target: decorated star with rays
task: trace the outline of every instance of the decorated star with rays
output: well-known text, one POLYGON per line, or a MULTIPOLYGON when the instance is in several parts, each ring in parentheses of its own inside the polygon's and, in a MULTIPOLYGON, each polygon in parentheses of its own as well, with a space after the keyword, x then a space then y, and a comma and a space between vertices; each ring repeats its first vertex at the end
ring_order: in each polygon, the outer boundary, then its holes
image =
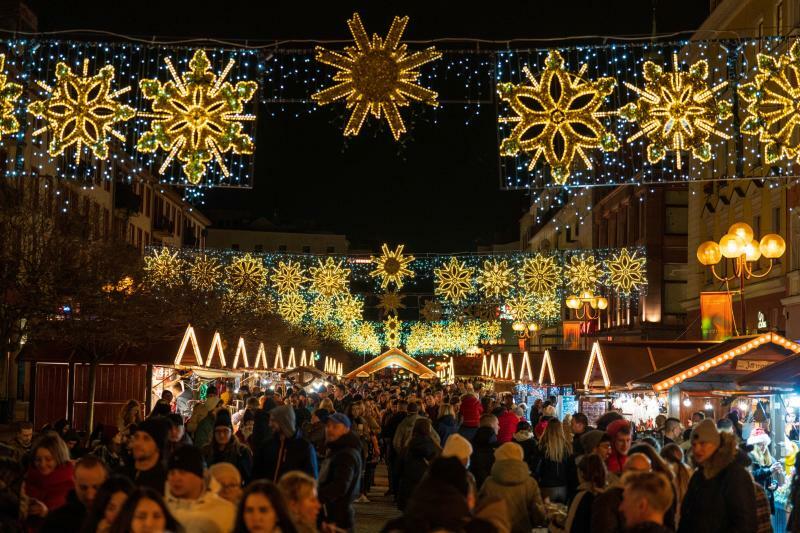
POLYGON ((316 60, 340 70, 332 77, 337 84, 312 95, 313 100, 320 105, 325 105, 345 98, 347 108, 353 111, 343 132, 346 136, 358 134, 368 114, 378 119, 385 117, 395 139, 399 139, 406 129, 398 108, 408 106, 410 100, 420 101, 432 106, 437 106, 437 93, 419 85, 419 67, 442 56, 433 46, 409 55, 406 44, 399 44, 409 17, 395 17, 385 40, 376 34, 370 39, 359 16, 356 12, 347 23, 356 45, 345 47, 344 54, 316 47, 316 60))
POLYGON ((370 272, 370 276, 374 278, 379 278, 381 283, 381 288, 386 289, 391 282, 399 289, 403 287, 405 277, 414 278, 414 272, 407 267, 415 260, 414 255, 403 255, 404 245, 400 244, 394 250, 390 250, 387 244, 382 244, 382 255, 376 258, 371 258, 372 263, 376 264, 376 268, 370 272))

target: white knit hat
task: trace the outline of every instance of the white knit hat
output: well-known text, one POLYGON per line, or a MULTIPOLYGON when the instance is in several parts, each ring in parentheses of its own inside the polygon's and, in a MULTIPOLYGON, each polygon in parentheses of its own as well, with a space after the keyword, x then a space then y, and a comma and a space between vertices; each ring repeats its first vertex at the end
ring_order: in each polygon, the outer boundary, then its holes
POLYGON ((449 436, 445 443, 444 447, 441 454, 442 457, 455 457, 464 462, 468 461, 472 453, 473 449, 469 441, 461 435, 456 433, 449 436))
POLYGON ((543 416, 555 417, 556 415, 556 410, 554 406, 552 405, 548 405, 550 406, 545 407, 543 411, 543 416))

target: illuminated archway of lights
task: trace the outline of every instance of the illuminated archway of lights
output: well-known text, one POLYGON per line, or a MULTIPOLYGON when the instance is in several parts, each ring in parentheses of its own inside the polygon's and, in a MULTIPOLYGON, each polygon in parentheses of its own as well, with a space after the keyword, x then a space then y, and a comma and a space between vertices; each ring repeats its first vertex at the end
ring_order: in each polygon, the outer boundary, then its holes
POLYGON ((609 279, 611 286, 622 294, 628 294, 633 290, 640 288, 646 285, 645 271, 645 257, 638 257, 635 251, 631 255, 627 249, 623 249, 617 254, 613 255, 611 259, 607 261, 609 279))
POLYGON ((616 151, 620 145, 614 134, 608 131, 599 119, 609 114, 600 110, 606 97, 612 93, 617 81, 610 77, 603 77, 591 82, 584 78, 587 67, 584 63, 576 74, 566 70, 563 57, 556 51, 551 51, 545 60, 545 68, 538 80, 526 66, 523 70, 529 84, 500 83, 497 87, 498 93, 514 112, 514 116, 498 118, 501 123, 511 123, 516 124, 508 137, 501 142, 500 151, 503 156, 516 156, 520 151, 531 157, 528 169, 533 170, 542 155, 549 166, 551 175, 556 183, 562 185, 566 183, 571 173, 575 157, 579 156, 588 170, 593 167, 585 150, 598 149, 605 151, 616 151))
POLYGON ((727 85, 727 80, 709 88, 706 80, 708 76, 708 63, 703 59, 690 66, 688 72, 680 70, 677 54, 673 54, 673 72, 665 72, 661 66, 649 61, 644 63, 643 74, 646 81, 643 89, 624 81, 624 85, 641 96, 638 100, 628 104, 619 110, 619 114, 628 121, 638 123, 641 129, 627 139, 628 144, 644 135, 651 142, 647 147, 647 160, 652 164, 662 161, 670 150, 675 152, 677 169, 682 169, 681 151, 691 150, 693 156, 704 163, 710 161, 712 154, 709 138, 714 135, 722 139, 730 139, 729 135, 716 128, 716 124, 731 117, 732 105, 727 100, 718 99, 715 95, 727 85))
POLYGON ((320 105, 326 105, 344 98, 347 106, 352 111, 343 135, 358 135, 368 113, 377 119, 384 116, 396 141, 406 130, 398 108, 409 105, 409 100, 420 101, 432 106, 437 106, 437 93, 418 85, 420 66, 441 57, 441 53, 433 47, 408 55, 406 44, 399 43, 408 21, 409 17, 395 17, 384 41, 376 33, 370 41, 359 15, 355 13, 347 23, 356 45, 346 47, 343 54, 320 47, 316 47, 316 60, 338 69, 333 79, 337 84, 312 95, 312 99, 320 105))
POLYGON ((403 287, 405 277, 414 278, 414 272, 407 267, 415 260, 414 255, 403 255, 404 245, 397 245, 394 251, 390 250, 387 244, 382 244, 382 255, 376 258, 371 258, 371 261, 376 264, 376 268, 370 272, 370 276, 380 278, 381 282, 381 288, 386 289, 390 283, 394 283, 398 290, 403 287))
POLYGON ((123 134, 114 129, 115 125, 133 118, 137 112, 131 107, 119 102, 117 98, 130 90, 130 86, 112 92, 112 83, 116 72, 112 65, 105 65, 93 76, 88 75, 89 59, 84 59, 81 75, 75 74, 69 65, 60 61, 56 66, 56 83, 53 88, 41 81, 35 82, 50 95, 45 99, 31 102, 27 110, 36 117, 46 121, 46 125, 34 131, 32 135, 39 135, 47 130, 51 131, 48 153, 54 157, 60 155, 69 147, 75 145, 75 161, 79 162, 81 152, 84 145, 99 159, 107 159, 109 154, 108 145, 112 136, 124 142, 125 138, 123 134))
POLYGON ((800 129, 800 41, 795 41, 786 54, 776 57, 766 54, 757 54, 758 71, 753 82, 739 85, 738 93, 747 104, 746 111, 748 115, 740 127, 741 133, 758 137, 760 142, 764 143, 764 162, 769 165, 785 158, 800 164, 800 146, 796 132, 800 129))
POLYGON ((207 172, 206 164, 214 159, 225 177, 230 177, 230 172, 223 157, 223 153, 251 154, 255 151, 252 137, 243 132, 243 122, 256 120, 254 114, 243 114, 244 104, 252 99, 257 89, 257 83, 253 81, 238 81, 235 86, 224 80, 236 62, 232 58, 219 76, 211 71, 211 65, 204 50, 197 50, 189 62, 189 69, 179 77, 169 57, 164 58, 172 80, 162 83, 156 79, 144 79, 139 82, 143 97, 151 102, 151 112, 138 112, 139 116, 151 118, 150 129, 143 134, 137 144, 137 151, 148 153, 163 149, 167 154, 159 170, 162 175, 176 157, 182 164, 183 171, 189 183, 199 184, 207 172))
POLYGON ((513 285, 513 272, 506 260, 499 261, 495 260, 491 261, 486 260, 483 264, 483 268, 479 272, 476 280, 483 290, 484 294, 489 297, 504 297, 508 296, 513 285))

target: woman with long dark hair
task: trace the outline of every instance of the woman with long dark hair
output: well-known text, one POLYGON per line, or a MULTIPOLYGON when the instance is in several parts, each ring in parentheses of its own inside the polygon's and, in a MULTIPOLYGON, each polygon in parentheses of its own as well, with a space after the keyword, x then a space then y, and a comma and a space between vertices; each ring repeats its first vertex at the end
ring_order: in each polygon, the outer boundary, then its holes
POLYGON ((128 478, 119 476, 112 476, 101 485, 99 489, 81 530, 84 533, 107 533, 124 505, 129 495, 134 491, 135 487, 128 478))
POLYGON ((109 533, 176 533, 183 532, 183 528, 170 512, 160 495, 153 489, 146 487, 141 487, 131 493, 111 526, 109 533))
POLYGON ((290 517, 283 495, 278 486, 268 480, 259 480, 252 483, 246 488, 238 508, 235 529, 235 533, 296 533, 296 529, 290 517))

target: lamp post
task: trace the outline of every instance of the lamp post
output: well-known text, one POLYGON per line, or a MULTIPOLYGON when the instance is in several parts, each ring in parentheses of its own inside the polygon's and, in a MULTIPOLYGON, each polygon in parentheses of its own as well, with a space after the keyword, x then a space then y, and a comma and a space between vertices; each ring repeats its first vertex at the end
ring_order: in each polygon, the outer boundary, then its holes
POLYGON ((601 311, 605 310, 608 306, 608 300, 604 297, 594 295, 591 291, 585 290, 579 295, 572 295, 566 298, 566 306, 575 311, 575 315, 578 320, 584 320, 589 321, 599 319, 601 311), (596 313, 592 314, 592 310, 596 310, 596 313))
POLYGON ((763 278, 771 272, 775 260, 784 255, 786 245, 784 239, 778 234, 767 234, 758 241, 754 239, 754 231, 748 224, 740 222, 732 225, 719 242, 707 241, 698 246, 696 254, 699 262, 705 266, 710 266, 712 273, 717 280, 726 283, 739 277, 739 285, 741 324, 742 335, 747 333, 746 308, 744 292, 746 281, 752 278, 763 278), (714 267, 721 262, 723 257, 732 262, 733 274, 725 277, 719 275, 714 267), (765 272, 758 274, 754 272, 753 266, 762 256, 769 259, 769 265, 765 272))
POLYGON ((515 332, 519 340, 528 342, 537 336, 540 328, 538 324, 533 322, 527 323, 523 321, 516 321, 512 324, 512 328, 515 332))

